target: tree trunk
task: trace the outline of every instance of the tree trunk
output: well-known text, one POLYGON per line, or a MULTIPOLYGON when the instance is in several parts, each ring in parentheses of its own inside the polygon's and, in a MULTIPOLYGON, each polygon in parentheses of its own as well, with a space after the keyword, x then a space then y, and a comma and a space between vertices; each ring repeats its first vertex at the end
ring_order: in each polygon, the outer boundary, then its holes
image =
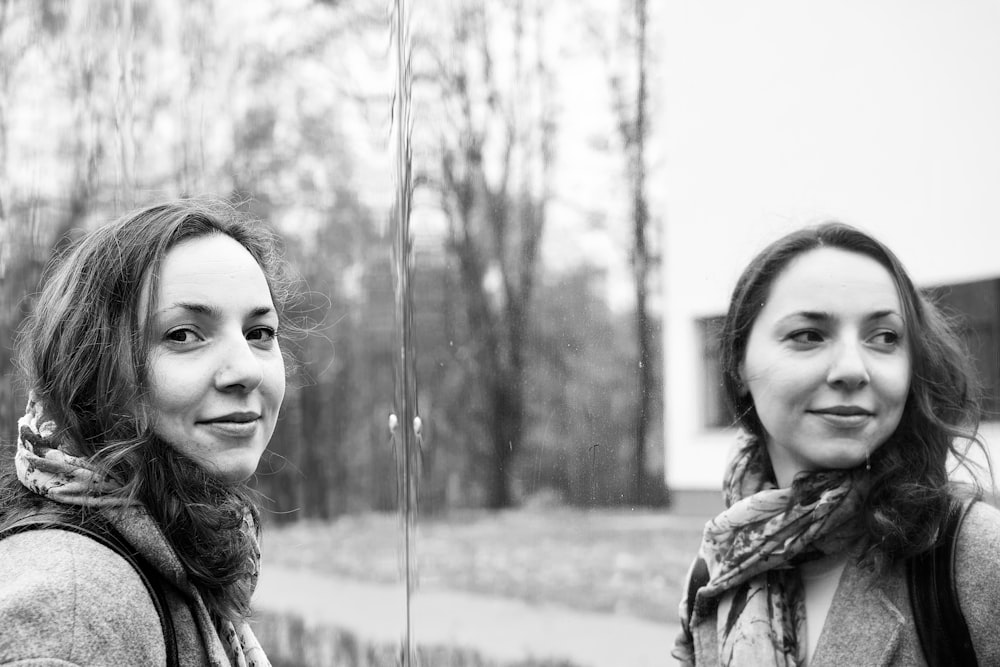
POLYGON ((474 366, 469 367, 481 389, 484 406, 484 426, 489 469, 485 483, 485 505, 497 509, 511 506, 513 499, 510 487, 510 468, 521 448, 524 429, 524 361, 530 307, 548 198, 554 124, 547 94, 550 84, 540 45, 544 15, 542 3, 537 4, 535 15, 529 18, 520 2, 498 11, 513 11, 514 33, 509 55, 514 65, 514 81, 508 89, 491 66, 497 56, 491 36, 489 13, 498 6, 483 3, 455 18, 454 52, 471 54, 470 60, 457 59, 456 72, 438 71, 444 97, 454 100, 456 135, 443 135, 441 167, 443 209, 450 219, 449 250, 458 258, 470 338, 476 349, 474 366), (522 45, 533 39, 538 61, 529 66, 522 61, 522 45), (541 111, 532 111, 531 99, 537 100, 541 111))
POLYGON ((631 164, 634 243, 632 259, 635 285, 635 315, 637 350, 637 394, 635 406, 635 437, 633 463, 633 484, 630 495, 632 504, 645 505, 652 503, 650 486, 645 467, 646 449, 651 399, 655 389, 654 384, 652 343, 648 310, 648 284, 650 269, 650 259, 646 234, 649 221, 646 187, 645 144, 648 132, 646 117, 647 91, 647 74, 646 39, 647 15, 646 0, 635 0, 637 86, 636 90, 634 123, 631 134, 632 141, 631 164))

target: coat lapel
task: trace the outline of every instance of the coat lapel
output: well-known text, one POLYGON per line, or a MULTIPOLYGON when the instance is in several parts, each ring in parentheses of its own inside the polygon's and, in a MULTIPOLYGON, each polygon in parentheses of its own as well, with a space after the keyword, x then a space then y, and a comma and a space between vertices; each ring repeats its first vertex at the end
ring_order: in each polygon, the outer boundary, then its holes
POLYGON ((811 667, 841 667, 848 664, 871 666, 889 665, 898 648, 901 631, 905 621, 904 615, 870 573, 862 569, 851 559, 845 568, 823 627, 815 654, 810 662, 811 667))

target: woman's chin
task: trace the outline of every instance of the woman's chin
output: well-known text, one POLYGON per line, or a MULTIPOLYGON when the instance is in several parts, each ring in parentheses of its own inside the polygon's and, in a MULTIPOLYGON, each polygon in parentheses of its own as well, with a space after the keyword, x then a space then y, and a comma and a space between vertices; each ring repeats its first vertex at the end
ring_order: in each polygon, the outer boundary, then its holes
POLYGON ((259 458, 252 459, 240 457, 232 460, 218 461, 195 460, 198 465, 211 477, 225 484, 242 484, 251 478, 256 470, 259 458))

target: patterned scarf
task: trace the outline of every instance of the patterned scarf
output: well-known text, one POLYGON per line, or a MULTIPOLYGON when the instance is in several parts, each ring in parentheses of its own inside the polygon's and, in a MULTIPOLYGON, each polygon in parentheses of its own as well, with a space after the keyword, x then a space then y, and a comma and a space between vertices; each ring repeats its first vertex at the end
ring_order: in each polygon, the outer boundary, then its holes
MULTIPOLYGON (((712 614, 716 614, 720 666, 733 667, 746 665, 792 667, 804 664, 806 649, 803 586, 795 564, 827 554, 840 553, 859 537, 857 519, 866 488, 866 475, 857 471, 823 471, 798 477, 791 488, 777 489, 761 446, 753 438, 745 437, 728 469, 723 486, 727 509, 706 524, 699 553, 708 566, 709 582, 697 592, 691 618, 681 620, 690 629, 712 614)), ((687 659, 693 656, 690 633, 683 633, 676 657, 687 659)))
MULTIPOLYGON (((132 504, 111 493, 121 485, 105 475, 91 463, 60 448, 54 438, 59 427, 45 416, 43 403, 33 396, 29 400, 27 412, 19 421, 18 447, 15 456, 15 466, 19 480, 28 489, 53 501, 74 506, 85 506, 97 509, 162 576, 190 598, 192 612, 212 667, 271 667, 250 626, 245 621, 235 625, 229 621, 214 623, 197 589, 189 580, 183 566, 156 522, 141 505, 132 504)), ((255 561, 259 561, 259 550, 255 549, 255 561)), ((253 535, 252 525, 247 525, 253 535)))

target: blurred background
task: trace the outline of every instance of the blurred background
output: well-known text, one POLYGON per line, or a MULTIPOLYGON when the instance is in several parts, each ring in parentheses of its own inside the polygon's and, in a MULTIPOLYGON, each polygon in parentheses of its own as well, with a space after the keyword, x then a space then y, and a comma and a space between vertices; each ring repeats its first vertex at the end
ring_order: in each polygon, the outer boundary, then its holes
POLYGON ((720 479, 733 436, 720 393, 715 332, 739 270, 769 241, 798 226, 836 218, 870 231, 894 249, 916 279, 961 320, 987 392, 984 434, 989 444, 1000 439, 1000 197, 1000 6, 974 0, 949 5, 892 0, 815 5, 791 0, 684 2, 531 0, 189 0, 0 0, 0 440, 10 443, 26 397, 11 368, 12 340, 48 259, 81 233, 136 206, 171 197, 211 194, 232 199, 280 232, 303 293, 296 315, 312 323, 311 334, 286 343, 298 361, 274 439, 253 483, 266 498, 263 572, 255 600, 257 632, 274 665, 662 665, 672 644, 681 585, 705 519, 720 509, 720 479))

